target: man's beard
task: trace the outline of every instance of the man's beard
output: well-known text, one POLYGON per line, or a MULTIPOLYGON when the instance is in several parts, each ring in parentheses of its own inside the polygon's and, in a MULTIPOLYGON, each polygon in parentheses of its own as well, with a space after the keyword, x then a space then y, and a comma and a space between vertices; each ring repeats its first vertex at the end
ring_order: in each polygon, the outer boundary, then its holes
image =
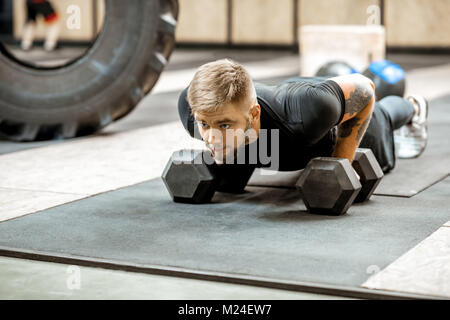
MULTIPOLYGON (((249 118, 247 118, 246 121, 246 127, 244 130, 244 143, 243 143, 235 148, 233 147, 233 155, 230 160, 234 162, 238 157, 239 150, 245 147, 245 145, 249 144, 250 140, 250 138, 248 134, 247 133, 248 130, 253 129, 249 118)), ((228 157, 229 159, 231 155, 225 154, 224 155, 222 151, 221 157, 218 159, 217 155, 214 154, 214 157, 218 163, 226 163, 228 157)), ((234 142, 234 138, 233 136, 233 140, 234 142)))
POLYGON ((244 131, 245 135, 245 145, 247 145, 250 141, 250 139, 248 135, 246 134, 249 129, 252 129, 250 120, 248 117, 246 120, 246 127, 244 131))

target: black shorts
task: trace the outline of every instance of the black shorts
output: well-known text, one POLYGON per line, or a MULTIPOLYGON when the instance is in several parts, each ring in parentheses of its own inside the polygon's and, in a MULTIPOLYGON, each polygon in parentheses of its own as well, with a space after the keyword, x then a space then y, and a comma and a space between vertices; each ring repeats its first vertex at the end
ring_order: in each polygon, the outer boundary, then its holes
POLYGON ((387 173, 395 167, 395 146, 393 136, 394 131, 390 117, 381 100, 380 102, 376 102, 370 123, 363 137, 359 146, 361 148, 370 148, 373 152, 379 163, 384 173, 387 173))
POLYGON ((50 2, 46 1, 32 2, 34 1, 27 1, 27 21, 33 21, 35 22, 38 15, 42 15, 47 23, 53 20, 57 17, 57 15, 50 2))

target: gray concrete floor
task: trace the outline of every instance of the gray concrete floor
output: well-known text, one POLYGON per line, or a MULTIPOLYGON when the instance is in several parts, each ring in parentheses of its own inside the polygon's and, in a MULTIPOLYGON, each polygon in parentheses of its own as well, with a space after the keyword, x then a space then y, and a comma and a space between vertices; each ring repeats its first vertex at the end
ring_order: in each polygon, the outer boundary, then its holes
MULTIPOLYGON (((337 297, 222 283, 143 274, 84 267, 80 267, 81 288, 70 289, 68 283, 74 275, 68 265, 10 258, 0 257, 0 299, 339 299, 337 297)), ((178 120, 178 115, 175 107, 178 95, 178 91, 155 94, 149 93, 130 115, 106 128, 110 132, 121 132, 178 120)), ((291 57, 296 60, 297 55, 291 51, 233 50, 218 49, 210 50, 176 49, 166 70, 172 71, 196 67, 205 62, 224 57, 230 57, 242 62, 249 61, 260 61, 263 66, 264 61, 278 57, 291 57)), ((398 54, 390 54, 387 58, 401 65, 407 70, 420 67, 426 67, 450 62, 450 55, 398 54)), ((58 141, 23 143, 0 141, 0 154, 4 154, 64 142, 58 141)), ((282 79, 272 78, 263 81, 267 83, 274 83, 282 79)))
POLYGON ((24 51, 20 49, 20 47, 13 45, 8 45, 4 47, 6 47, 12 55, 21 61, 32 64, 37 67, 54 67, 61 66, 82 56, 88 48, 87 46, 58 48, 53 51, 47 51, 41 46, 36 45, 28 51, 24 51))
POLYGON ((337 299, 349 299, 346 298, 249 286, 208 281, 146 274, 67 265, 62 264, 0 257, 0 299, 6 299, 10 300, 17 299, 79 299, 126 300, 130 299, 143 300, 177 299, 184 300, 236 299, 277 300, 293 300, 297 299, 308 300, 337 299))

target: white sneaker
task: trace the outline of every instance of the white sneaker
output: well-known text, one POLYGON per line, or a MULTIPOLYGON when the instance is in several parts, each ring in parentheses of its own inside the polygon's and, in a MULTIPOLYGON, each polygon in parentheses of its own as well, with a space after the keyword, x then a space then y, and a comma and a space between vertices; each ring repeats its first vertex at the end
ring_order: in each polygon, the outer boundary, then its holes
POLYGON ((46 38, 44 45, 44 49, 49 52, 55 50, 57 45, 59 33, 60 31, 60 27, 58 23, 53 23, 53 24, 49 26, 47 31, 46 38))
POLYGON ((23 51, 28 51, 32 49, 33 45, 35 30, 35 25, 33 22, 29 22, 25 24, 22 37, 21 46, 21 47, 23 51))
POLYGON ((412 121, 394 132, 394 137, 396 152, 398 158, 407 159, 415 158, 420 156, 426 148, 428 137, 428 129, 427 125, 428 121, 428 102, 424 97, 417 95, 413 95, 406 98, 408 100, 416 106, 418 107, 419 112, 413 116, 412 121))

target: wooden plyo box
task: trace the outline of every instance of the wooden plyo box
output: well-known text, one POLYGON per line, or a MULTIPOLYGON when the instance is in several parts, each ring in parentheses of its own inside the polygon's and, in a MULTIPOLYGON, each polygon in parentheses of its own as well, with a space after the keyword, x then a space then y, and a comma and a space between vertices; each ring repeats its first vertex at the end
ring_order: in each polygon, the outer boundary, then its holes
POLYGON ((348 63, 357 71, 362 72, 371 62, 385 58, 385 47, 386 39, 384 26, 378 25, 304 25, 299 29, 300 61, 300 76, 313 76, 322 65, 330 61, 344 61, 348 63))

